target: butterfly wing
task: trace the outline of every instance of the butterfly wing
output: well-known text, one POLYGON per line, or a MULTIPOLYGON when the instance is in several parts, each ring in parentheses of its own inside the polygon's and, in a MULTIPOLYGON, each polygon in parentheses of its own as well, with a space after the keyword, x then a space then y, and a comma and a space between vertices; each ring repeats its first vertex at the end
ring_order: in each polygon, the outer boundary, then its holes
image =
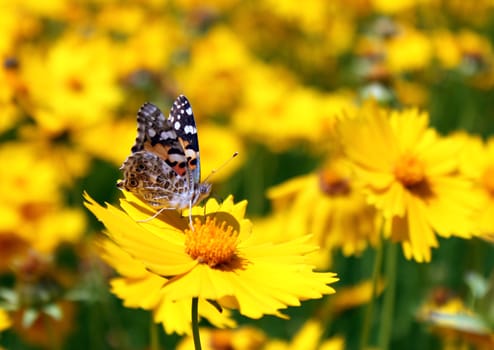
POLYGON ((119 188, 124 189, 133 193, 138 197, 155 207, 175 208, 180 209, 188 206, 190 200, 187 186, 187 178, 176 174, 175 170, 156 154, 144 150, 133 153, 126 159, 121 168, 123 172, 124 179, 117 184, 119 188))
POLYGON ((186 158, 186 167, 195 185, 200 184, 200 166, 199 147, 196 124, 193 112, 189 100, 183 95, 179 95, 173 104, 168 119, 169 124, 177 135, 178 141, 181 145, 186 158))
POLYGON ((144 150, 153 153, 162 159, 180 176, 184 176, 187 171, 187 163, 185 151, 183 147, 179 142, 178 135, 176 131, 164 116, 160 109, 151 103, 147 102, 141 106, 137 114, 138 132, 135 143, 131 150, 133 154, 144 150))

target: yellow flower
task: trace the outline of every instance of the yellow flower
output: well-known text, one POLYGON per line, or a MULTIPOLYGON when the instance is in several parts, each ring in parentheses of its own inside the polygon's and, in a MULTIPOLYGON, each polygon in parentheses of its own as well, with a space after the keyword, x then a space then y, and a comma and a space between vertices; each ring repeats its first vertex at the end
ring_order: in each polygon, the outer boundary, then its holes
POLYGON ((465 143, 460 155, 460 167, 462 174, 466 175, 469 179, 473 180, 478 190, 483 202, 482 209, 479 213, 476 221, 479 229, 482 234, 487 234, 491 235, 494 231, 494 138, 491 138, 484 142, 478 137, 469 136, 462 134, 461 136, 465 143))
MULTIPOLYGON (((234 350, 251 350, 255 349, 264 350, 343 350, 345 343, 343 338, 338 336, 327 339, 321 340, 324 330, 320 322, 315 320, 308 320, 293 337, 290 341, 286 341, 277 339, 268 339, 265 333, 253 327, 244 327, 234 330, 218 330, 201 328, 200 332, 203 343, 203 350, 231 349, 234 350)), ((177 350, 191 350, 195 348, 191 337, 187 337, 179 343, 177 350)))
POLYGON ((441 65, 448 69, 454 68, 458 66, 461 62, 462 58, 462 53, 459 46, 456 38, 454 34, 448 31, 441 30, 432 34, 432 42, 434 47, 436 59, 437 58, 441 64, 441 65))
MULTIPOLYGON (((154 319, 156 323, 161 323, 167 333, 171 333, 175 332, 181 334, 190 333, 191 326, 190 323, 192 321, 183 315, 187 315, 191 307, 191 300, 186 300, 174 301, 161 295, 160 292, 161 287, 168 282, 167 278, 160 276, 148 271, 142 263, 132 257, 118 246, 106 238, 105 240, 98 241, 102 257, 106 262, 117 270, 122 277, 113 278, 110 282, 113 293, 123 300, 123 306, 130 308, 141 308, 153 311, 154 319)), ((235 323, 230 317, 229 313, 226 309, 221 313, 206 300, 200 299, 199 308, 200 315, 206 318, 214 325, 221 328, 228 327, 234 327, 235 323)))
POLYGON ((387 44, 387 60, 389 67, 392 72, 398 72, 422 69, 426 68, 428 64, 430 64, 432 56, 432 43, 426 34, 409 27, 402 26, 398 34, 392 37, 387 44))
POLYGON ((113 48, 115 55, 119 56, 118 63, 115 67, 119 74, 132 80, 132 74, 147 71, 155 72, 159 76, 164 68, 168 66, 173 58, 174 53, 183 43, 186 40, 184 31, 177 23, 177 18, 174 16, 166 16, 162 14, 154 19, 142 11, 143 7, 136 4, 134 6, 140 9, 137 13, 135 8, 123 8, 122 3, 118 3, 113 6, 106 7, 102 13, 103 20, 110 26, 117 26, 113 30, 125 33, 126 40, 115 44, 113 48), (115 19, 115 15, 120 16, 116 24, 115 19), (123 27, 118 25, 118 22, 124 22, 123 27), (115 8, 120 9, 115 14, 115 8))
POLYGON ((9 328, 11 326, 12 322, 8 314, 4 310, 0 309, 0 332, 4 330, 9 328))
POLYGON ((326 1, 322 0, 317 0, 309 2, 303 6, 301 6, 295 2, 282 2, 282 3, 272 0, 264 0, 264 6, 278 16, 290 22, 297 23, 300 27, 308 32, 319 32, 327 28, 328 21, 327 14, 330 7, 326 1))
POLYGON ((183 86, 189 99, 194 102, 194 113, 201 118, 208 115, 221 114, 229 114, 232 108, 236 105, 243 86, 245 82, 245 75, 252 60, 241 39, 229 28, 225 26, 217 26, 208 31, 206 35, 199 40, 195 40, 190 50, 190 61, 187 65, 177 69, 174 75, 179 85, 183 86), (206 92, 205 86, 209 87, 206 92))
POLYGON ((401 0, 395 1, 391 0, 370 0, 371 3, 376 12, 381 12, 387 14, 394 14, 402 12, 410 9, 417 5, 421 1, 413 0, 401 0))
POLYGON ((221 203, 211 198, 203 207, 192 208, 193 224, 189 223, 187 211, 182 218, 177 211, 166 211, 156 218, 147 222, 136 222, 150 217, 153 213, 142 203, 126 192, 127 198, 120 201, 123 211, 110 205, 105 208, 99 205, 86 194, 88 209, 105 224, 108 236, 125 251, 139 261, 152 273, 170 279, 160 288, 160 295, 171 301, 189 300, 195 297, 216 301, 226 308, 238 308, 241 314, 251 318, 259 318, 266 314, 285 317, 279 310, 287 307, 300 305, 300 300, 318 298, 335 291, 327 285, 336 281, 335 273, 313 273, 313 267, 307 263, 306 255, 318 248, 307 243, 309 236, 278 244, 267 242, 251 244, 251 231, 252 225, 244 216, 246 201, 235 204, 231 196, 221 203))
POLYGON ((294 227, 301 232, 309 232, 314 235, 314 241, 321 246, 323 250, 329 251, 335 248, 341 248, 345 256, 360 254, 369 244, 376 245, 378 237, 378 218, 375 208, 366 203, 364 197, 360 191, 355 189, 351 172, 344 159, 335 157, 326 166, 317 173, 295 178, 272 188, 268 192, 268 197, 273 201, 274 207, 278 210, 288 210, 283 219, 286 228, 294 227))
MULTIPOLYGON (((221 330, 205 328, 201 328, 200 331, 203 350, 216 350, 220 349, 243 350, 248 350, 263 349, 263 346, 266 342, 266 335, 260 330, 253 327, 246 326, 231 330, 221 330)), ((195 349, 194 345, 193 338, 189 336, 183 339, 178 345, 176 349, 179 350, 191 350, 195 349)))
POLYGON ((189 11, 193 13, 197 11, 197 12, 201 12, 213 14, 225 12, 233 8, 239 4, 239 0, 206 0, 208 1, 200 0, 178 0, 176 5, 184 10, 189 11))
MULTIPOLYGON (((84 150, 94 156, 110 161, 114 164, 119 166, 128 155, 130 151, 130 144, 129 140, 134 140, 136 133, 136 126, 135 115, 124 120, 113 121, 109 121, 96 125, 81 132, 76 133, 72 137, 75 143, 82 146, 84 150), (112 137, 107 136, 112 135, 112 137)), ((69 153, 66 161, 71 160, 69 153)), ((75 150, 72 150, 72 157, 74 156, 75 150)))
POLYGON ((353 104, 353 95, 344 91, 332 93, 322 93, 315 89, 299 85, 288 72, 259 64, 249 68, 246 80, 245 95, 242 103, 233 115, 233 122, 238 131, 247 137, 268 146, 275 151, 283 151, 299 142, 307 141, 317 145, 320 152, 320 145, 326 143, 328 136, 333 130, 337 118, 343 114, 351 114, 355 108, 353 104))
MULTIPOLYGON (((334 314, 340 313, 340 312, 366 304, 372 301, 372 281, 368 280, 351 286, 347 286, 339 288, 338 293, 329 302, 330 306, 330 311, 334 314)), ((376 292, 376 295, 380 295, 384 289, 384 283, 382 280, 378 280, 376 292)))
POLYGON ((82 210, 71 208, 63 205, 59 174, 51 162, 41 158, 37 153, 37 149, 30 144, 15 142, 3 144, 0 148, 0 162, 10 165, 3 169, 0 185, 1 196, 0 204, 0 253, 2 257, 0 267, 6 267, 10 260, 23 253, 29 247, 37 251, 47 253, 52 253, 61 242, 76 242, 84 231, 86 221, 82 210))
POLYGON ((339 127, 339 134, 344 151, 356 174, 357 181, 362 188, 369 202, 380 210, 385 220, 384 234, 394 241, 400 242, 407 260, 412 258, 419 262, 429 262, 431 258, 431 248, 439 246, 434 232, 443 237, 457 236, 471 239, 473 228, 473 215, 481 200, 472 190, 472 183, 458 174, 458 153, 462 144, 453 139, 440 137, 433 129, 428 127, 428 114, 412 109, 388 113, 368 105, 363 111, 360 118, 342 121, 339 127))
POLYGON ((345 346, 344 338, 337 336, 329 339, 321 340, 324 329, 321 324, 321 323, 315 320, 308 320, 303 326, 293 337, 289 342, 278 340, 274 340, 267 343, 263 350, 297 350, 301 349, 308 350, 343 350, 345 346))
POLYGON ((198 126, 200 134, 200 147, 201 159, 205 159, 201 163, 201 170, 203 178, 210 175, 212 171, 217 169, 230 159, 234 152, 238 152, 238 156, 226 166, 212 176, 211 181, 213 182, 227 178, 242 165, 246 155, 245 148, 239 137, 228 128, 222 127, 207 123, 198 126))
POLYGON ((44 52, 39 51, 32 48, 23 51, 20 59, 24 81, 28 82, 28 104, 32 117, 36 121, 37 125, 47 133, 56 134, 66 130, 78 130, 109 119, 111 112, 121 101, 121 91, 117 84, 115 52, 110 41, 102 36, 84 36, 69 32, 64 35, 44 52))

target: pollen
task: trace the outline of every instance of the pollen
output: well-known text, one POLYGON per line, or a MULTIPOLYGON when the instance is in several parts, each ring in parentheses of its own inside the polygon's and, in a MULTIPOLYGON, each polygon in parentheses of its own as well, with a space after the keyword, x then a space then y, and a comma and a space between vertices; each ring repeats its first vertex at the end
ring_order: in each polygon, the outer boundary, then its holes
POLYGON ((425 180, 424 163, 416 157, 412 155, 403 155, 397 162, 395 167, 394 172, 396 179, 402 183, 406 187, 412 187, 418 185, 425 180))
POLYGON ((185 230, 186 237, 185 244, 186 253, 194 259, 199 261, 212 267, 228 263, 235 257, 237 243, 238 233, 233 227, 229 225, 224 221, 218 224, 216 218, 206 217, 206 222, 202 223, 197 217, 193 225, 193 230, 189 229, 185 230))

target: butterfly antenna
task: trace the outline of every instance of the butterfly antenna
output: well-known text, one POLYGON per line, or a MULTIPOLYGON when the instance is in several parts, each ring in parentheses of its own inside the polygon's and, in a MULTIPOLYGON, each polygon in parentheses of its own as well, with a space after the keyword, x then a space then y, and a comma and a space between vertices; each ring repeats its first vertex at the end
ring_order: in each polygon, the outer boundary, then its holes
POLYGON ((208 176, 203 180, 203 182, 207 182, 207 180, 211 178, 214 174, 226 166, 232 159, 236 157, 239 153, 238 151, 237 151, 233 153, 233 155, 220 166, 217 168, 212 170, 208 176))

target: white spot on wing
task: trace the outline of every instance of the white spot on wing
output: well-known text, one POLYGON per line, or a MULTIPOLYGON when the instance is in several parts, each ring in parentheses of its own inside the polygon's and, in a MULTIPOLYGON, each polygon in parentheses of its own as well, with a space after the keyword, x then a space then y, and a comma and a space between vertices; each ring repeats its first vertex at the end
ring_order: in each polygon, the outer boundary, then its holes
POLYGON ((156 135, 156 131, 154 129, 150 128, 149 130, 148 128, 148 133, 150 137, 154 137, 156 135))
POLYGON ((160 135, 160 138, 163 140, 176 138, 174 137, 176 136, 174 132, 170 131, 162 131, 160 135))
POLYGON ((197 133, 197 129, 195 127, 191 125, 187 125, 186 127, 185 125, 184 132, 187 134, 195 134, 197 133))
POLYGON ((186 110, 186 112, 189 116, 192 115, 192 111, 191 107, 188 107, 186 110))
POLYGON ((180 122, 176 121, 174 124, 174 126, 175 130, 179 130, 181 125, 180 122))

